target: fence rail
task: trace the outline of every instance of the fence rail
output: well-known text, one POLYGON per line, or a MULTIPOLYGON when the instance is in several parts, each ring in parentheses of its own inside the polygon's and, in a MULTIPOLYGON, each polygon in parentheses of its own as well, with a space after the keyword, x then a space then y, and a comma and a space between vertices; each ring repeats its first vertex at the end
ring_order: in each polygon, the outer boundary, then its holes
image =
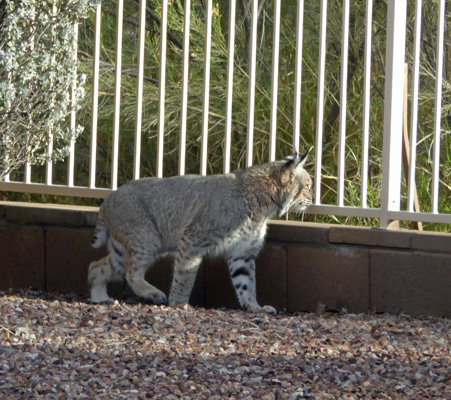
MULTIPOLYGON (((372 0, 366 1, 363 80, 360 173, 360 206, 345 206, 346 165, 348 110, 347 101, 350 24, 350 0, 342 0, 341 71, 339 77, 340 90, 338 103, 340 108, 338 124, 337 169, 336 179, 337 189, 336 204, 323 204, 323 149, 325 137, 325 96, 329 90, 326 86, 328 21, 328 0, 321 0, 318 36, 319 47, 317 68, 314 177, 315 185, 315 204, 309 208, 309 213, 379 219, 381 228, 387 227, 392 220, 401 220, 451 224, 451 214, 439 213, 440 143, 442 132, 442 93, 445 16, 445 0, 439 0, 438 4, 435 79, 435 103, 432 161, 431 212, 414 212, 414 200, 417 156, 421 38, 423 1, 419 0, 415 3, 413 58, 409 65, 412 78, 410 93, 410 162, 406 179, 406 208, 401 210, 402 162, 402 139, 405 92, 404 82, 406 55, 407 0, 388 0, 386 14, 385 86, 380 208, 368 207, 368 173, 370 164, 369 151, 370 134, 373 4, 372 0)), ((52 163, 47 165, 47 177, 44 183, 33 182, 30 165, 25 166, 23 182, 14 181, 8 176, 0 185, 0 190, 68 196, 103 198, 117 189, 121 106, 122 50, 124 11, 124 0, 117 0, 114 114, 112 134, 111 183, 107 188, 96 188, 96 159, 98 148, 97 129, 98 125, 102 6, 97 6, 94 20, 91 121, 89 161, 89 181, 87 186, 76 186, 74 180, 74 162, 76 143, 71 143, 67 174, 67 185, 57 185, 52 182, 52 163)), ((248 0, 250 24, 247 112, 247 141, 244 166, 251 166, 254 161, 254 127, 256 92, 256 79, 258 71, 259 9, 257 0, 248 0)), ((229 173, 231 166, 232 119, 235 61, 236 0, 230 0, 227 43, 226 78, 223 157, 223 173, 229 173)), ((269 161, 276 158, 279 105, 279 71, 284 60, 280 59, 281 0, 274 0, 273 13, 271 94, 270 94, 269 161)), ((186 171, 188 97, 190 56, 190 13, 192 6, 190 0, 184 0, 183 39, 183 57, 181 77, 180 116, 180 132, 178 154, 178 174, 183 175, 186 171)), ((140 175, 143 99, 143 82, 145 75, 145 54, 146 0, 139 0, 138 24, 136 112, 133 165, 133 178, 138 179, 140 175)), ((158 87, 159 94, 156 163, 156 176, 163 177, 165 130, 166 65, 168 44, 168 0, 161 0, 161 15, 160 56, 158 87)), ((202 96, 202 114, 200 144, 200 174, 207 174, 210 103, 210 73, 212 38, 212 0, 205 1, 204 86, 202 96)), ((298 0, 295 34, 295 57, 293 97, 292 149, 300 149, 303 57, 304 0, 298 0)), ((71 113, 71 126, 75 126, 75 113, 71 113)))

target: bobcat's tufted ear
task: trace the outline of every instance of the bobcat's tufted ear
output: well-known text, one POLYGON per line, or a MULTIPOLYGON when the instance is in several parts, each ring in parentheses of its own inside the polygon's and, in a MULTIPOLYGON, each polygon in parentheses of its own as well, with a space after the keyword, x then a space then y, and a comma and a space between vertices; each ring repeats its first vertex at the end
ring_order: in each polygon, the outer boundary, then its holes
POLYGON ((303 168, 307 159, 308 154, 302 155, 296 152, 293 155, 289 156, 284 159, 285 163, 281 169, 281 182, 282 186, 287 185, 291 181, 292 177, 300 172, 303 168))
POLYGON ((303 168, 306 162, 308 157, 308 153, 307 153, 303 155, 298 154, 298 156, 295 161, 296 165, 295 169, 302 168, 303 168))

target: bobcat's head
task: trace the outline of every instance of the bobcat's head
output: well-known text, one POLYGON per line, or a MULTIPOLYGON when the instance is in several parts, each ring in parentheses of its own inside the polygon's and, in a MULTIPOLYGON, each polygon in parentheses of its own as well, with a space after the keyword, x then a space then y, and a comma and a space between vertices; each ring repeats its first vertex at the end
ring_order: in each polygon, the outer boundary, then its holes
POLYGON ((303 168, 307 159, 307 155, 302 155, 295 153, 291 156, 289 156, 283 160, 280 169, 279 205, 278 216, 281 217, 287 212, 302 213, 308 206, 312 204, 313 200, 312 181, 310 176, 307 171, 303 168))

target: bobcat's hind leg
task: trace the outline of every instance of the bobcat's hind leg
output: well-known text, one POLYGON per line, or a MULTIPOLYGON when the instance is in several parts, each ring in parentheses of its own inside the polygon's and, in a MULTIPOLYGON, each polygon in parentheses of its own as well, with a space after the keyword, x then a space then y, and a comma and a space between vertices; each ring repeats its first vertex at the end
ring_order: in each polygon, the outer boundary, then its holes
POLYGON ((169 298, 169 305, 172 306, 178 304, 184 305, 188 303, 194 284, 198 269, 202 260, 202 255, 189 255, 189 243, 183 239, 180 242, 179 250, 176 254, 174 264, 174 273, 169 298))
POLYGON ((269 306, 260 306, 257 301, 256 294, 255 259, 252 257, 234 254, 228 260, 228 266, 232 279, 233 284, 240 304, 244 310, 254 312, 267 312, 273 314, 277 313, 273 307, 269 306))
POLYGON ((167 303, 167 296, 161 291, 149 283, 145 279, 145 275, 148 269, 156 259, 156 255, 142 253, 135 251, 128 251, 126 257, 125 277, 128 284, 135 294, 157 305, 167 303))
POLYGON ((113 275, 113 271, 110 264, 110 255, 109 255, 97 261, 91 263, 89 267, 88 277, 88 281, 90 289, 91 301, 94 303, 110 302, 113 301, 107 294, 107 283, 112 280, 113 275))
POLYGON ((88 278, 88 282, 90 287, 91 301, 95 303, 110 302, 113 300, 107 295, 107 283, 113 281, 122 281, 124 277, 124 247, 116 240, 110 236, 108 240, 108 244, 109 254, 105 257, 95 262, 92 262, 89 267, 88 278))

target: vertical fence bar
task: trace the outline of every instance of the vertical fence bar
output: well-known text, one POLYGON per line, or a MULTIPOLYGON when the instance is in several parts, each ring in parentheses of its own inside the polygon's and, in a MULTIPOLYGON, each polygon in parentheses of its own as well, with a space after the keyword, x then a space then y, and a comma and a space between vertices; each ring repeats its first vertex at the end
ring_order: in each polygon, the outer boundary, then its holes
MULTIPOLYGON (((26 160, 24 167, 24 172, 23 181, 26 185, 31 183, 31 164, 27 161, 26 160)), ((30 51, 31 53, 34 49, 35 45, 35 34, 32 34, 30 38, 30 51)), ((30 103, 27 104, 30 115, 29 116, 29 125, 31 122, 31 106, 30 103)), ((31 2, 30 6, 35 12, 35 2, 31 2)))
POLYGON ((417 133, 418 123, 418 110, 419 88, 419 72, 421 43, 421 28, 422 6, 422 0, 416 0, 415 21, 414 46, 413 60, 412 83, 411 117, 410 149, 410 161, 407 186, 408 195, 407 196, 407 209, 410 213, 414 211, 415 172, 416 162, 417 133))
POLYGON ((320 37, 319 60, 319 67, 317 97, 317 110, 316 129, 315 152, 315 204, 319 206, 321 199, 321 180, 322 158, 323 127, 324 109, 324 92, 325 70, 326 42, 327 3, 327 0, 321 0, 320 27, 320 37))
POLYGON ((97 140, 98 107, 99 76, 100 51, 101 15, 101 3, 99 3, 96 8, 95 15, 94 51, 93 58, 93 71, 92 104, 91 127, 90 159, 89 176, 89 188, 95 188, 96 184, 95 180, 96 176, 96 162, 97 140))
POLYGON ((112 151, 111 178, 111 188, 116 191, 117 187, 118 167, 119 141, 120 119, 121 88, 122 52, 123 15, 123 0, 117 0, 117 25, 116 48, 115 73, 115 85, 114 108, 113 136, 112 151))
POLYGON ((273 36, 272 63, 272 75, 271 98, 270 125, 269 155, 269 161, 275 161, 276 147, 277 121, 278 86, 279 58, 280 28, 281 0, 274 0, 273 36))
MULTIPOLYGON (((67 184, 70 188, 74 186, 74 175, 75 153, 75 140, 72 138, 70 142, 68 161, 67 168, 67 184)), ((71 101, 70 124, 70 128, 73 133, 76 129, 76 114, 75 110, 76 104, 76 76, 74 78, 71 89, 71 101)), ((77 60, 78 36, 78 23, 74 23, 74 29, 73 48, 74 50, 72 58, 75 63, 77 60)))
POLYGON ((212 18, 212 0, 207 0, 206 9, 205 34, 204 66, 204 79, 203 102, 202 122, 201 145, 201 175, 206 175, 207 165, 208 136, 209 106, 210 73, 211 51, 211 40, 212 18))
POLYGON ((339 133, 339 143, 338 166, 338 176, 337 199, 338 206, 342 207, 344 204, 344 186, 345 164, 345 152, 346 130, 347 98, 348 58, 349 36, 349 12, 350 4, 349 0, 345 0, 343 3, 342 39, 341 72, 340 95, 340 110, 339 133))
MULTIPOLYGON (((8 69, 7 73, 6 74, 6 83, 9 85, 7 86, 11 85, 12 81, 12 74, 11 69, 8 69)), ((6 99, 6 111, 8 114, 11 110, 11 103, 10 99, 6 99)), ((9 121, 7 119, 6 124, 6 131, 9 138, 10 133, 10 129, 11 129, 9 121)), ((10 172, 8 172, 8 173, 4 175, 3 180, 5 182, 10 182, 10 172)), ((7 153, 6 154, 7 158, 6 159, 5 165, 7 169, 8 167, 8 161, 9 157, 7 153)))
POLYGON ((361 208, 367 208, 368 186, 368 165, 369 143, 369 132, 370 110, 371 101, 370 97, 371 91, 371 54, 372 32, 372 22, 373 0, 367 0, 366 9, 365 47, 364 54, 364 101, 363 106, 364 110, 363 116, 362 139, 362 149, 361 172, 361 208))
POLYGON ((163 163, 164 141, 164 130, 165 122, 164 124, 165 110, 165 95, 166 73, 166 57, 167 35, 167 28, 168 0, 162 0, 161 21, 160 29, 161 29, 160 53, 159 90, 158 119, 157 151, 157 177, 161 178, 163 175, 163 163))
POLYGON ((48 162, 47 160, 46 162, 45 171, 45 184, 48 185, 52 185, 53 162, 50 159, 51 156, 52 158, 53 152, 53 134, 51 128, 49 128, 49 132, 48 135, 49 137, 47 147, 47 154, 49 158, 48 162))
MULTIPOLYGON (((50 126, 48 132, 47 155, 50 158, 46 161, 45 170, 45 185, 52 185, 53 163, 51 159, 53 152, 53 126, 50 126)), ((53 1, 52 12, 52 17, 56 19, 57 13, 57 9, 55 0, 53 1)), ((51 64, 55 65, 56 60, 54 55, 51 59, 51 64)), ((51 29, 52 34, 52 38, 54 38, 55 34, 54 28, 51 29)), ((54 104, 52 100, 51 105, 53 109, 54 104)))
POLYGON ((296 38, 296 50, 295 73, 294 107, 293 134, 293 151, 299 152, 300 128, 301 106, 302 61, 303 39, 303 24, 304 4, 304 0, 298 0, 297 5, 297 15, 296 38))
MULTIPOLYGON (((24 166, 24 173, 23 180, 25 184, 30 184, 31 182, 31 165, 27 160, 24 166)), ((30 38, 30 51, 31 53, 34 49, 35 45, 35 34, 32 34, 30 38)), ((31 2, 30 6, 35 12, 35 2, 31 2)), ((28 108, 31 115, 30 103, 28 103, 28 108)), ((29 124, 31 121, 31 116, 29 116, 29 124)))
POLYGON ((250 41, 249 70, 248 101, 248 123, 247 142, 246 163, 246 167, 250 167, 253 162, 253 142, 255 99, 256 71, 256 62, 257 40, 257 30, 258 8, 258 0, 251 0, 251 32, 250 41))
POLYGON ((31 183, 31 164, 28 162, 26 162, 24 168, 24 183, 29 184, 31 183))
MULTIPOLYGON (((9 69, 6 74, 6 82, 9 86, 10 85, 12 80, 12 76, 11 69, 9 69)), ((6 111, 8 114, 11 110, 11 103, 9 99, 7 99, 6 102, 6 111)), ((3 182, 10 182, 10 174, 9 172, 3 176, 3 182)), ((9 121, 6 121, 6 131, 8 136, 9 136, 10 126, 9 121)), ((8 170, 8 160, 9 158, 7 152, 6 154, 5 166, 8 170)), ((0 178, 0 182, 2 181, 0 178)))
POLYGON ((380 226, 386 229, 390 223, 388 211, 399 211, 400 207, 401 174, 402 158, 402 122, 403 118, 404 74, 405 45, 407 0, 389 0, 387 16, 387 37, 386 60, 385 78, 383 148, 382 175, 381 212, 380 226))
POLYGON ((142 122, 143 85, 144 71, 144 52, 145 48, 146 14, 146 0, 140 0, 139 7, 139 40, 138 49, 137 82, 137 96, 136 119, 135 126, 134 149, 133 180, 139 179, 140 175, 141 138, 142 122))
POLYGON ((188 82, 189 60, 189 44, 190 24, 191 0, 185 0, 184 7, 185 15, 184 13, 183 45, 182 90, 181 118, 180 127, 179 163, 179 175, 185 175, 186 142, 187 109, 188 99, 188 82))
POLYGON ((445 0, 440 0, 439 3, 438 17, 436 61, 437 59, 436 72, 435 104, 434 127, 433 158, 432 185, 432 205, 431 209, 432 213, 438 213, 439 180, 440 164, 440 149, 441 127, 442 90, 443 68, 444 36, 445 8, 445 0))
POLYGON ((236 0, 229 0, 229 26, 227 70, 227 84, 226 107, 225 125, 224 158, 223 173, 230 173, 231 132, 232 123, 233 91, 234 54, 235 40, 235 30, 236 8, 236 0))

